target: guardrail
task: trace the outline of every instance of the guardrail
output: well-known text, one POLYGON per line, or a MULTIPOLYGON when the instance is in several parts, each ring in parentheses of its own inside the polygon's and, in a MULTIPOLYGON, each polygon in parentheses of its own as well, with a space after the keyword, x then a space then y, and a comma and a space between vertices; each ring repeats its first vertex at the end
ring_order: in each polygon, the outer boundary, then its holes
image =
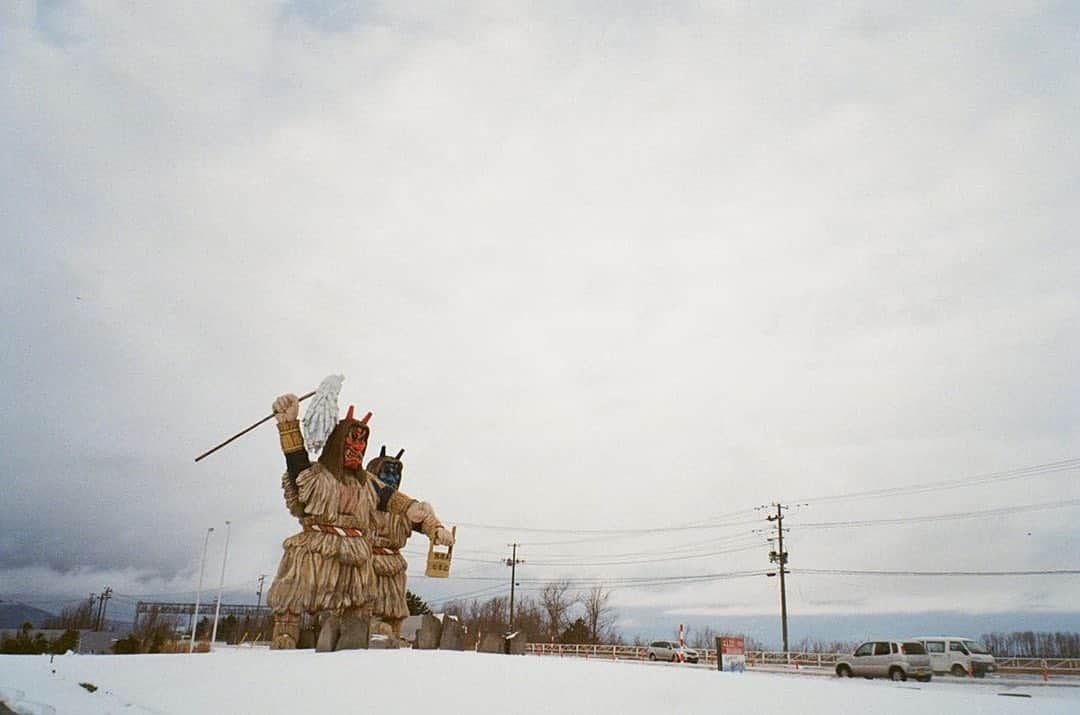
MULTIPOLYGON (((576 657, 589 659, 642 661, 648 659, 647 646, 591 644, 559 644, 531 643, 526 646, 526 654, 563 657, 576 657)), ((806 667, 832 670, 839 658, 846 654, 764 651, 746 651, 747 667, 787 667, 795 670, 806 667)), ((1059 675, 1080 675, 1080 658, 1048 658, 1003 656, 995 658, 1000 673, 1013 673, 1059 675)), ((716 664, 716 649, 696 649, 700 663, 716 664)))
MULTIPOLYGON (((576 657, 607 660, 648 660, 648 650, 646 646, 594 644, 561 644, 531 643, 525 648, 528 654, 564 657, 576 657)), ((763 651, 747 651, 747 663, 751 666, 774 665, 796 667, 828 667, 835 664, 839 656, 835 654, 825 653, 791 653, 763 651)), ((699 658, 699 662, 712 664, 716 664, 716 649, 694 648, 699 658)))
POLYGON ((1047 658, 1011 656, 999 657, 995 656, 999 671, 1021 673, 1045 673, 1049 675, 1075 675, 1080 674, 1080 658, 1047 658))
POLYGON ((526 654, 555 656, 562 657, 577 657, 613 660, 647 660, 647 650, 646 646, 590 644, 561 644, 529 643, 526 647, 526 654))

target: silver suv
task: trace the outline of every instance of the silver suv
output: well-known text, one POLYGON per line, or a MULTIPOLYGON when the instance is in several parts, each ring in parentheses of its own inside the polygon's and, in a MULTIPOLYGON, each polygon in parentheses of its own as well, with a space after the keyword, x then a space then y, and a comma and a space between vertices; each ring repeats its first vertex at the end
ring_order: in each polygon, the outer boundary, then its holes
POLYGON ((675 662, 679 657, 680 652, 686 662, 693 663, 697 663, 699 659, 699 655, 695 650, 681 646, 677 642, 665 641, 654 641, 647 648, 647 658, 652 661, 661 660, 675 662))
POLYGON ((843 656, 838 659, 835 673, 840 677, 862 676, 867 678, 880 677, 888 677, 893 680, 903 681, 910 677, 926 683, 932 679, 930 656, 922 643, 913 640, 903 641, 888 640, 863 642, 850 656, 843 656))

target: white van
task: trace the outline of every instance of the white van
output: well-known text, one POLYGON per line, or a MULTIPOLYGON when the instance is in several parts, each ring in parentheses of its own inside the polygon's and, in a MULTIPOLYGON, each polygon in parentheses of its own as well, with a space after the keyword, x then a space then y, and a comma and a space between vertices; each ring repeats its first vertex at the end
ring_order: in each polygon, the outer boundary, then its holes
POLYGON ((924 644, 931 660, 931 667, 935 673, 949 673, 958 677, 965 677, 970 673, 976 677, 985 677, 986 674, 995 672, 997 668, 993 655, 979 643, 969 638, 950 636, 926 636, 914 638, 924 644))

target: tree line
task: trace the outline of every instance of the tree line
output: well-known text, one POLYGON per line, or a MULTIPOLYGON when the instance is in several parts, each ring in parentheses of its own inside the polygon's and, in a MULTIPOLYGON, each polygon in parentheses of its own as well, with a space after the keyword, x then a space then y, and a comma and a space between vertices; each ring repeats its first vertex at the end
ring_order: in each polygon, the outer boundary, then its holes
POLYGON ((1055 632, 1016 631, 1008 633, 994 633, 984 634, 981 638, 982 643, 995 655, 1006 656, 1060 658, 1080 658, 1080 633, 1059 631, 1055 632))
POLYGON ((33 625, 28 622, 24 622, 13 636, 3 638, 0 642, 0 653, 7 654, 20 654, 24 655, 49 653, 62 654, 77 647, 79 639, 79 632, 75 629, 68 629, 54 639, 50 640, 40 631, 34 633, 33 625))
POLYGON ((483 633, 514 631, 520 632, 528 642, 548 642, 574 644, 622 643, 623 639, 615 626, 617 614, 610 602, 612 592, 601 584, 581 591, 574 588, 568 580, 558 580, 546 584, 536 596, 525 594, 515 597, 513 623, 509 622, 509 598, 505 596, 493 597, 483 601, 476 599, 468 601, 458 599, 445 602, 442 609, 444 613, 457 617, 467 628, 466 648, 474 647, 483 633))

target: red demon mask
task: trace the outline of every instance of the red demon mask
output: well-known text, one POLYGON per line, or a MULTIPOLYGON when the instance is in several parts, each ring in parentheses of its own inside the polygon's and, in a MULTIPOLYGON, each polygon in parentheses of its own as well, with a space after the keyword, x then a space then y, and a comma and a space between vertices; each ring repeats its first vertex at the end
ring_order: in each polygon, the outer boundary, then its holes
MULTIPOLYGON (((344 437, 343 467, 350 470, 358 470, 362 468, 363 460, 365 454, 370 431, 366 423, 370 416, 370 412, 365 418, 351 427, 344 437)), ((350 406, 349 413, 346 419, 351 421, 354 407, 350 406)))

